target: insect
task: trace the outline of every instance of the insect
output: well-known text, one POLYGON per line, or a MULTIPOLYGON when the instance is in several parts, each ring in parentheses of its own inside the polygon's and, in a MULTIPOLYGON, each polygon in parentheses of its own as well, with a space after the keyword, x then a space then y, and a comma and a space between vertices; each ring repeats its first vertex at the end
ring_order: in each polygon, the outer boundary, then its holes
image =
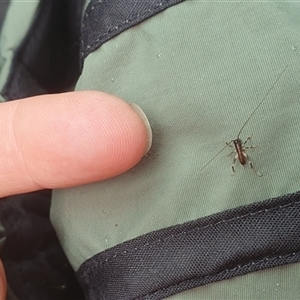
POLYGON ((241 133, 251 118, 268 96, 288 67, 290 65, 287 65, 279 75, 275 81, 269 89, 265 95, 252 112, 246 120, 239 131, 237 135, 237 138, 232 140, 229 142, 224 142, 227 144, 216 154, 201 168, 199 172, 201 171, 209 165, 224 149, 228 147, 228 146, 233 148, 233 150, 229 155, 235 153, 235 156, 231 167, 233 172, 232 176, 233 175, 235 174, 235 170, 234 166, 236 161, 238 161, 243 166, 247 164, 247 161, 250 167, 258 176, 262 176, 261 172, 256 172, 252 163, 246 153, 247 148, 248 149, 253 149, 257 146, 246 146, 247 142, 251 139, 252 135, 250 136, 243 143, 240 137, 241 133))
POLYGON ((235 172, 234 165, 237 160, 241 163, 240 164, 244 166, 247 163, 247 161, 250 167, 257 175, 261 176, 263 175, 259 172, 256 172, 254 168, 253 164, 249 159, 246 153, 247 148, 248 149, 253 149, 257 147, 255 146, 248 146, 250 147, 245 146, 247 142, 251 139, 252 135, 251 134, 243 143, 241 140, 238 135, 238 138, 234 140, 231 140, 229 143, 225 142, 226 144, 225 148, 228 146, 232 147, 235 149, 228 155, 232 155, 230 154, 235 153, 235 156, 231 167, 233 172, 232 175, 235 175, 235 172), (234 146, 231 145, 232 142, 234 146))

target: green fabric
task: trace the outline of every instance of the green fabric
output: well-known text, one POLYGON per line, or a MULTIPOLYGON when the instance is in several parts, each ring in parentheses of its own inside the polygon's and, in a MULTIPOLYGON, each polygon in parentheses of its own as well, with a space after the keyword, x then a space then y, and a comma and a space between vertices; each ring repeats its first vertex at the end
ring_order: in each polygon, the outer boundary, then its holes
POLYGON ((279 267, 252 273, 242 276, 236 277, 232 279, 219 282, 196 288, 173 296, 166 299, 179 300, 189 300, 193 299, 202 300, 279 300, 298 300, 300 291, 299 282, 300 264, 293 264, 285 266, 279 267))
MULTIPOLYGON (((149 118, 153 132, 153 145, 147 156, 133 169, 114 179, 79 187, 54 191, 51 212, 51 218, 63 247, 75 270, 88 258, 108 248, 151 231, 199 218, 228 209, 300 190, 299 171, 299 112, 300 46, 299 42, 300 22, 300 4, 285 2, 219 2, 185 1, 126 31, 108 42, 87 57, 82 74, 78 82, 77 90, 100 90, 108 92, 139 105, 149 118), (232 148, 227 148, 202 170, 203 166, 224 146, 223 142, 237 138, 237 133, 288 63, 290 66, 266 99, 247 124, 241 134, 243 140, 253 133, 251 144, 258 145, 256 149, 247 151, 256 170, 264 173, 262 177, 257 176, 248 166, 243 167, 236 162, 236 176, 231 176, 232 157, 226 157, 232 148)), ((249 299, 265 299, 266 291, 273 287, 275 297, 277 287, 273 283, 279 281, 281 299, 292 299, 299 291, 299 285, 285 278, 299 278, 299 265, 294 265, 261 272, 199 288, 173 297, 175 299, 235 299, 246 299, 239 293, 245 293, 260 277, 261 289, 249 292, 249 299)))
MULTIPOLYGON (((7 80, 9 73, 13 57, 15 52, 19 46, 27 32, 31 24, 38 6, 39 1, 23 1, 11 0, 11 1, 2 30, 0 38, 0 92, 1 92, 7 80)), ((0 101, 4 101, 2 97, 0 97, 0 101)))

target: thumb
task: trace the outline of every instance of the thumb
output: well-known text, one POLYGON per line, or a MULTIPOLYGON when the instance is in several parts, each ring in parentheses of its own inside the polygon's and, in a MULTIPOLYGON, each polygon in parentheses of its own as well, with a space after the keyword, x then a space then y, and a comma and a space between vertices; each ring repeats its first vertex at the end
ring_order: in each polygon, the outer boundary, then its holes
POLYGON ((0 197, 47 188, 63 188, 106 179, 122 173, 135 165, 142 157, 149 148, 151 141, 151 130, 146 118, 141 118, 136 112, 138 107, 130 105, 115 96, 93 91, 86 91, 34 97, 0 104, 0 133, 2 140, 0 147, 1 158, 0 163, 0 197))

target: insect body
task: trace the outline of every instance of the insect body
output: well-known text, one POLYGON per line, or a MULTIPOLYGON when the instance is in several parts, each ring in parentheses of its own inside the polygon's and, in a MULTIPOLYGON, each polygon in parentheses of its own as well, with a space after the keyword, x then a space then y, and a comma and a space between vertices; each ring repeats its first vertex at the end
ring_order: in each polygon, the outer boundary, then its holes
POLYGON ((232 165, 233 176, 235 173, 234 165, 237 160, 238 160, 240 164, 244 166, 248 161, 250 168, 254 171, 255 171, 257 175, 262 176, 261 172, 256 172, 254 168, 252 163, 249 159, 246 153, 247 148, 248 149, 253 149, 257 146, 246 146, 247 142, 251 139, 250 135, 243 143, 241 139, 240 140, 240 135, 242 131, 251 118, 267 97, 288 67, 290 65, 287 65, 283 70, 269 89, 266 94, 249 116, 242 126, 237 135, 237 138, 228 142, 224 142, 227 144, 222 149, 203 166, 200 170, 201 171, 211 163, 225 148, 229 146, 235 149, 228 155, 235 153, 235 156, 232 165))
MULTIPOLYGON (((240 164, 244 166, 248 161, 250 168, 254 171, 255 171, 252 163, 246 153, 246 150, 249 149, 253 149, 257 146, 248 146, 250 147, 245 146, 247 142, 251 139, 252 136, 249 136, 243 144, 242 140, 239 138, 238 138, 229 142, 228 144, 226 141, 226 146, 234 147, 234 151, 233 151, 228 155, 230 155, 235 152, 235 156, 232 165, 233 176, 235 173, 234 165, 237 160, 238 160, 240 164), (231 145, 232 142, 234 146, 231 145)), ((257 175, 261 176, 261 173, 257 172, 256 171, 257 175)))
POLYGON ((236 154, 235 161, 238 157, 238 159, 242 166, 246 164, 247 156, 245 152, 245 150, 244 146, 246 142, 243 145, 242 142, 240 139, 236 139, 234 140, 233 141, 236 152, 236 154))

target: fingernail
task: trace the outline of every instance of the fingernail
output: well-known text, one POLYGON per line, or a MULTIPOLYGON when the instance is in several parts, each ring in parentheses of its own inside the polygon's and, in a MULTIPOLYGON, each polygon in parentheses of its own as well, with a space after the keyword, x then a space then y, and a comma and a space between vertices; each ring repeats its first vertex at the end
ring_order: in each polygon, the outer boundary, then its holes
POLYGON ((130 104, 134 111, 139 115, 143 122, 146 128, 147 136, 147 145, 146 149, 145 154, 150 150, 152 143, 152 132, 150 124, 147 117, 143 111, 137 104, 133 103, 130 104))

